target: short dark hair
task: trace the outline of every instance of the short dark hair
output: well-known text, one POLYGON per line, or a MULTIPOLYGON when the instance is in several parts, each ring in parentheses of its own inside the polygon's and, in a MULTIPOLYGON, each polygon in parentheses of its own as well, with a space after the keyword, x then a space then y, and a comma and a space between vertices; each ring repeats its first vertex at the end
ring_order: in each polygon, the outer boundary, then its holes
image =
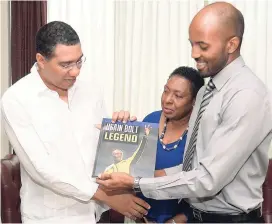
POLYGON ((74 29, 69 25, 63 22, 59 21, 54 21, 45 25, 40 28, 36 35, 36 52, 42 54, 43 56, 47 58, 51 58, 54 52, 55 48, 57 44, 62 44, 68 46, 75 45, 79 43, 80 43, 80 41, 79 37, 74 29))
POLYGON ((197 70, 191 67, 183 66, 177 68, 170 74, 169 79, 174 76, 178 76, 186 79, 190 82, 191 86, 192 97, 195 98, 198 92, 203 85, 204 87, 204 79, 202 78, 197 70))

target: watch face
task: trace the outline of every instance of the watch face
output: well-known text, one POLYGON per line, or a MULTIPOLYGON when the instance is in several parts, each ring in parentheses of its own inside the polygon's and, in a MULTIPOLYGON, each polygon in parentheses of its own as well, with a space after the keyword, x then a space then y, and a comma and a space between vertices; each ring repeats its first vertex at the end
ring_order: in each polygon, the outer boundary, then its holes
POLYGON ((141 192, 141 190, 139 184, 139 180, 140 182, 141 177, 135 177, 134 180, 133 190, 137 193, 141 192))

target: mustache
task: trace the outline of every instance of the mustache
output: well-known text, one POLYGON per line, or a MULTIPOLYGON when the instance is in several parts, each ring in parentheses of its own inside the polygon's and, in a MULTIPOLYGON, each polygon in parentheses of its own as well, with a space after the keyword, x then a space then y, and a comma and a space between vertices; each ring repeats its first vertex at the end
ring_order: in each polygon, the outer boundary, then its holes
POLYGON ((203 59, 199 58, 195 58, 195 61, 199 63, 205 63, 205 61, 203 59))

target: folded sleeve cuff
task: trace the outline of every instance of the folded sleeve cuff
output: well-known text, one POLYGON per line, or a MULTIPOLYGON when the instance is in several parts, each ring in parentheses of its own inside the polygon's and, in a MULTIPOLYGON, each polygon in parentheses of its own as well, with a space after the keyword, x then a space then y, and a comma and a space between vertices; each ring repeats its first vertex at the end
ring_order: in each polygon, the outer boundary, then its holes
POLYGON ((154 193, 156 189, 155 178, 141 178, 139 183, 141 191, 145 197, 149 198, 153 198, 152 193, 154 193))

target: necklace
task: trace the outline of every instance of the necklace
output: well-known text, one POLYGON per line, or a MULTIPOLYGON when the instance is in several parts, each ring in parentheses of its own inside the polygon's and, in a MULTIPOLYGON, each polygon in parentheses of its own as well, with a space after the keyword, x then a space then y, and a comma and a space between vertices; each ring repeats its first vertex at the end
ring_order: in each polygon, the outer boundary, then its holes
POLYGON ((167 124, 169 120, 168 118, 165 119, 164 128, 159 138, 159 140, 164 150, 169 151, 170 151, 177 148, 179 144, 182 140, 185 135, 186 135, 188 131, 188 126, 186 129, 181 135, 179 139, 173 147, 168 147, 170 148, 166 147, 167 146, 163 143, 163 139, 167 128, 167 124))

